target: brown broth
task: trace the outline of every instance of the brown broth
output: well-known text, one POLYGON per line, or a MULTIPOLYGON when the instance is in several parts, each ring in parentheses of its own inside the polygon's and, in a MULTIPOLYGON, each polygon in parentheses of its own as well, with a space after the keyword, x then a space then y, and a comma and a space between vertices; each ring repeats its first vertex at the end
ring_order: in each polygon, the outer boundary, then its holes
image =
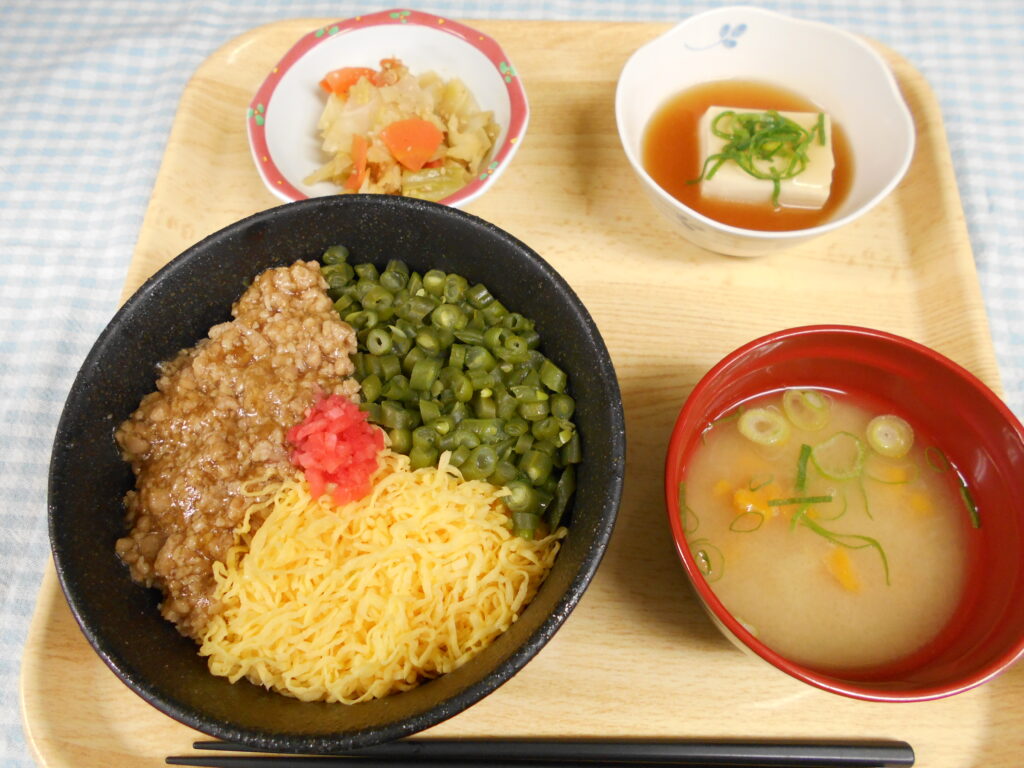
POLYGON ((735 80, 723 80, 700 85, 682 92, 670 99, 654 114, 645 131, 643 146, 643 165, 652 178, 671 195, 690 208, 721 223, 752 230, 784 231, 810 228, 827 222, 847 196, 852 185, 853 165, 849 143, 841 127, 832 121, 832 141, 835 163, 830 195, 822 209, 774 208, 769 204, 739 203, 701 197, 701 184, 686 183, 701 174, 701 163, 698 127, 700 119, 709 107, 717 105, 751 109, 789 111, 821 111, 813 103, 792 92, 763 82, 735 80))

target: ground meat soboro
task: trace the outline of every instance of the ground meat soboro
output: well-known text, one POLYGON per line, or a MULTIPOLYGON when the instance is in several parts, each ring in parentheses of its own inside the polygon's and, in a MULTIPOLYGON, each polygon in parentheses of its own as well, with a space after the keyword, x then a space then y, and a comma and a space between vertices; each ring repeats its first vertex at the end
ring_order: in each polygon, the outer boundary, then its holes
POLYGON ((231 309, 234 320, 212 327, 207 338, 160 366, 156 391, 145 396, 136 412, 117 429, 116 438, 136 477, 136 487, 125 496, 128 535, 116 542, 116 550, 137 582, 163 590, 161 613, 185 635, 199 640, 212 609, 212 562, 222 560, 252 499, 241 493, 246 480, 277 474, 290 464, 284 433, 301 419, 320 393, 355 397, 358 387, 350 358, 356 347, 354 331, 336 315, 316 262, 299 262, 261 273, 231 309))

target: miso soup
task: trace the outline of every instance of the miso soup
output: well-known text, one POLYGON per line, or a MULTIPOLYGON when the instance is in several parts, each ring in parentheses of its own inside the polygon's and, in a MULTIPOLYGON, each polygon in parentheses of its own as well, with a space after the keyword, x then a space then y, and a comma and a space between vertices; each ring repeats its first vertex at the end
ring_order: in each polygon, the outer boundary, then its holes
POLYGON ((967 538, 978 517, 966 485, 942 451, 895 414, 882 414, 844 393, 794 389, 759 397, 713 423, 689 463, 680 491, 680 512, 690 549, 715 594, 732 614, 768 646, 789 659, 817 668, 850 670, 884 665, 908 656, 935 638, 953 615, 964 588, 967 538))

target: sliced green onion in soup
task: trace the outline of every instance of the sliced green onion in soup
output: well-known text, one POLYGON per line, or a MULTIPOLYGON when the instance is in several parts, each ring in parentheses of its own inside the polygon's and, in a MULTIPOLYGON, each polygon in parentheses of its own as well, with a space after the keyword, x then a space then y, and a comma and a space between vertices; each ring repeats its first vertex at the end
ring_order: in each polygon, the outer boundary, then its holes
POLYGON ((685 534, 689 534, 695 532, 700 523, 699 519, 695 512, 690 508, 686 500, 686 485, 685 481, 680 481, 678 488, 678 504, 681 526, 685 534))
POLYGON ((787 417, 797 428, 808 431, 815 431, 821 429, 828 423, 830 414, 830 400, 821 392, 814 390, 788 389, 783 396, 783 409, 787 417))
POLYGON ((866 434, 868 443, 874 451, 887 458, 901 458, 909 452, 914 442, 914 435, 912 427, 903 419, 891 413, 874 417, 867 426, 866 434))
POLYGON ((741 434, 753 442, 765 446, 775 446, 784 444, 788 439, 791 433, 791 427, 781 412, 773 408, 753 408, 744 412, 740 417, 738 423, 738 428, 741 434))
POLYGON ((690 551, 699 569, 709 583, 716 581, 721 578, 724 572, 724 556, 721 551, 706 538, 701 538, 690 543, 690 551))
POLYGON ((811 460, 820 473, 827 478, 837 480, 845 480, 859 477, 862 471, 867 452, 863 441, 852 433, 841 431, 811 449, 811 460))

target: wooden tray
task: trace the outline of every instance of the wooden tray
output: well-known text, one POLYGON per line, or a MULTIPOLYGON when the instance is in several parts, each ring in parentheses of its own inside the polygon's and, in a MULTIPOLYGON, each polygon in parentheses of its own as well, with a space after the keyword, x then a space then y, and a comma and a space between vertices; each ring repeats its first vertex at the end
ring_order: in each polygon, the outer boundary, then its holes
MULTIPOLYGON (((712 255, 680 240, 647 202, 620 149, 612 111, 616 78, 628 55, 668 26, 642 23, 472 22, 502 42, 524 80, 533 110, 530 129, 512 168, 470 210, 529 243, 568 279, 592 313, 611 351, 621 382, 629 440, 625 493, 618 525, 601 569, 578 608, 552 641, 521 673, 468 711, 432 729, 432 735, 851 737, 904 739, 915 747, 919 766, 1018 765, 1024 750, 1024 664, 976 690, 941 701, 906 705, 866 703, 815 690, 734 649, 715 629, 690 591, 668 536, 662 492, 662 464, 672 423, 691 386, 725 353, 760 334, 795 325, 830 321, 869 325, 912 337, 951 357, 999 390, 997 369, 938 105, 926 82, 906 61, 885 50, 916 120, 919 141, 912 167, 897 191, 865 219, 802 248, 762 259, 744 260, 712 255)), ((125 298, 169 259, 204 236, 246 215, 276 205, 257 177, 245 139, 244 107, 264 76, 294 40, 324 20, 292 20, 258 28, 228 43, 201 66, 185 91, 126 281, 125 298)), ((162 764, 165 755, 186 752, 197 734, 142 702, 108 670, 79 633, 50 568, 46 573, 25 651, 21 690, 26 732, 38 761, 49 768, 162 764)))

